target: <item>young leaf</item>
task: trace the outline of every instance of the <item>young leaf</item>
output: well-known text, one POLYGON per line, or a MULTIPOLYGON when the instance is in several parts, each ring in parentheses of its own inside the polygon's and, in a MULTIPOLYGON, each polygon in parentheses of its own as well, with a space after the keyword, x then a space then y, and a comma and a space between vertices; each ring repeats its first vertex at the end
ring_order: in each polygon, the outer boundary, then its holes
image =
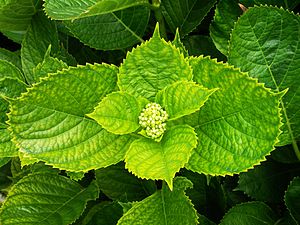
POLYGON ((125 135, 119 136, 109 133, 106 131, 94 121, 85 117, 85 114, 90 113, 98 102, 107 94, 114 90, 116 85, 116 76, 117 70, 114 66, 102 65, 97 64, 93 65, 88 65, 61 71, 48 77, 32 87, 29 91, 20 98, 11 103, 11 112, 9 116, 9 123, 14 134, 15 141, 24 153, 34 159, 44 161, 48 164, 58 168, 70 171, 84 172, 89 170, 108 166, 116 163, 124 158, 125 152, 133 138, 125 135))
POLYGON ((113 200, 124 202, 138 201, 143 199, 156 191, 155 181, 150 181, 142 180, 133 175, 126 170, 123 163, 118 163, 120 164, 110 166, 110 167, 98 169, 96 172, 96 177, 97 183, 100 189, 105 195, 113 200))
POLYGON ((199 143, 196 149, 193 153, 188 164, 188 168, 196 172, 214 175, 225 175, 237 173, 244 171, 265 160, 265 156, 272 151, 280 133, 279 128, 281 123, 279 114, 280 110, 278 106, 282 93, 278 94, 273 93, 255 80, 240 72, 239 70, 222 63, 219 63, 207 57, 190 58, 190 63, 194 72, 194 80, 201 85, 211 89, 215 88, 219 88, 208 100, 199 112, 185 118, 185 122, 194 127, 199 139, 199 143))
POLYGON ((237 0, 220 0, 216 8, 214 18, 209 28, 210 30, 210 36, 212 39, 217 49, 223 54, 227 56, 228 55, 228 51, 230 35, 235 23, 240 15, 241 15, 243 11, 241 9, 238 4, 240 2, 237 0))
POLYGON ((174 180, 174 190, 170 191, 166 185, 163 186, 162 190, 158 191, 149 197, 140 202, 134 204, 121 218, 118 222, 118 225, 130 225, 134 224, 153 225, 153 224, 160 225, 166 225, 164 224, 173 225, 182 224, 197 225, 197 215, 196 211, 188 198, 185 194, 185 190, 192 187, 192 183, 184 177, 176 177, 174 180))
POLYGON ((180 81, 168 86, 164 89, 158 92, 156 96, 156 101, 165 109, 169 116, 170 121, 176 119, 195 112, 200 109, 209 98, 209 96, 213 94, 217 89, 209 89, 202 87, 198 85, 193 82, 180 81))
MULTIPOLYGON (((272 7, 262 6, 248 9, 240 18, 237 22, 232 32, 229 51, 229 62, 245 71, 249 71, 250 75, 257 78, 275 91, 279 92, 289 88, 289 90, 280 103, 282 109, 284 126, 281 128, 283 132, 280 137, 280 143, 277 145, 284 145, 292 143, 294 147, 298 149, 296 142, 300 137, 300 103, 299 81, 298 77, 300 70, 299 64, 300 62, 300 34, 300 17, 282 9, 272 7)), ((300 153, 298 150, 298 157, 300 160, 300 153)))
POLYGON ((49 46, 49 47, 46 53, 45 52, 44 60, 40 63, 34 68, 33 69, 32 80, 31 82, 35 83, 41 80, 40 79, 40 78, 45 77, 50 73, 54 73, 68 67, 67 64, 60 60, 56 58, 50 56, 51 46, 49 46))
POLYGON ((1 208, 0 217, 1 224, 5 225, 10 224, 35 224, 46 225, 50 224, 55 225, 65 225, 73 223, 80 215, 84 209, 87 201, 96 199, 98 197, 99 193, 97 186, 93 181, 88 188, 84 189, 77 183, 65 177, 54 174, 46 173, 36 173, 25 177, 12 187, 6 200, 1 208))
POLYGON ((93 113, 86 115, 95 120, 104 128, 108 131, 115 134, 128 134, 136 131, 140 127, 139 122, 139 116, 142 110, 148 102, 147 99, 141 98, 136 98, 129 94, 120 92, 116 92, 108 95, 104 98, 102 100, 95 109, 93 113))
POLYGON ((272 162, 267 161, 258 166, 251 170, 245 173, 241 173, 239 177, 238 185, 237 190, 243 191, 248 195, 252 197, 256 200, 265 201, 273 203, 280 203, 284 195, 284 191, 286 190, 289 183, 295 174, 299 174, 300 170, 297 166, 272 162))
POLYGON ((238 205, 237 205, 230 209, 226 215, 225 215, 220 224, 221 225, 253 225, 251 224, 260 225, 273 225, 276 223, 277 219, 275 214, 270 207, 265 204, 262 202, 248 202, 238 205))
POLYGON ((290 213, 294 220, 298 223, 300 223, 300 178, 298 177, 297 177, 293 179, 293 180, 290 184, 286 192, 285 197, 285 202, 288 209, 289 209, 290 213))
POLYGON ((149 0, 121 0, 123 1, 115 0, 88 0, 84 1, 76 0, 46 0, 44 5, 46 14, 53 19, 58 20, 71 20, 86 17, 104 14, 110 13, 121 10, 131 7, 141 5, 149 5, 149 0))
POLYGON ((192 127, 185 125, 179 125, 173 127, 166 131, 161 141, 156 143, 154 140, 145 138, 134 141, 131 145, 125 156, 126 168, 138 177, 149 179, 161 179, 166 181, 172 190, 173 184, 173 179, 175 175, 188 161, 193 149, 197 146, 197 137, 192 127))
POLYGON ((175 37, 173 41, 172 42, 172 43, 175 47, 179 49, 179 51, 185 56, 183 57, 187 57, 189 56, 188 52, 185 47, 180 38, 179 30, 177 28, 176 30, 175 37))
POLYGON ((89 46, 97 49, 106 50, 110 50, 121 49, 129 47, 139 42, 143 42, 142 37, 144 33, 147 26, 150 14, 149 8, 141 6, 137 6, 126 9, 119 11, 101 15, 79 19, 74 21, 64 21, 64 24, 68 27, 72 34, 76 37, 83 43, 89 46))
POLYGON ((82 225, 116 225, 119 219, 122 217, 123 213, 121 205, 116 202, 108 202, 104 201, 99 204, 96 205, 92 208, 90 210, 82 222, 82 225))
POLYGON ((155 96, 159 90, 163 89, 168 85, 180 80, 192 80, 192 71, 187 61, 176 47, 160 38, 158 25, 157 24, 152 38, 138 47, 128 54, 120 68, 118 76, 118 85, 121 91, 127 92, 136 96, 141 96, 154 101, 155 96))
POLYGON ((176 30, 179 27, 179 32, 182 37, 189 33, 197 27, 216 2, 216 0, 164 0, 161 4, 163 14, 166 21, 174 34, 176 30))
POLYGON ((44 14, 40 12, 35 15, 32 19, 31 24, 28 29, 22 43, 21 52, 22 68, 26 78, 31 85, 34 81, 33 69, 40 63, 44 60, 44 57, 49 45, 51 44, 53 52, 57 52, 59 48, 59 43, 56 25, 54 21, 50 21, 44 14))
POLYGON ((29 24, 30 24, 31 18, 36 12, 36 8, 39 6, 35 4, 38 1, 32 0, 2 0, 0 4, 0 30, 3 31, 22 31, 26 30, 29 24))

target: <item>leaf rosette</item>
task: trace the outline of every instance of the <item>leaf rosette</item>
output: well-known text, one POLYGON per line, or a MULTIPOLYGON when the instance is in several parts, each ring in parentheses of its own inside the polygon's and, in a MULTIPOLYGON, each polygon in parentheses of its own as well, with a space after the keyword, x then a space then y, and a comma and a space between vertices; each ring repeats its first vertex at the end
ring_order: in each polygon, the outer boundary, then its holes
POLYGON ((208 99, 217 89, 209 89, 197 84, 192 81, 192 70, 188 62, 176 47, 160 38, 158 25, 151 39, 129 53, 120 68, 118 75, 118 84, 120 91, 109 94, 98 104, 93 113, 87 115, 94 119, 104 128, 108 131, 115 134, 122 135, 134 133, 138 138, 132 142, 125 155, 126 168, 139 177, 150 179, 161 179, 166 181, 172 190, 173 184, 173 179, 176 173, 188 162, 193 150, 197 145, 197 136, 192 127, 187 125, 174 125, 169 122, 190 114, 195 112, 201 108, 208 99))

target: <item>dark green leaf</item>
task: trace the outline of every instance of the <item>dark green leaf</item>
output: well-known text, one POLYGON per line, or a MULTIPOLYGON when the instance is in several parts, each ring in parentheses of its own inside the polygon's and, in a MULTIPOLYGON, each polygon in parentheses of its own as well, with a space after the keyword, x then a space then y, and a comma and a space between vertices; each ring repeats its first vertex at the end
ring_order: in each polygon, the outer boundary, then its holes
POLYGON ((175 33, 176 29, 179 28, 179 32, 182 37, 186 35, 196 28, 201 22, 206 15, 214 5, 216 2, 216 0, 162 0, 161 4, 162 10, 164 17, 167 22, 173 33, 175 33))
POLYGON ((120 163, 106 168, 98 169, 96 172, 96 179, 99 187, 102 192, 107 196, 113 200, 115 200, 123 202, 138 201, 154 193, 156 189, 155 182, 153 181, 149 181, 140 179, 128 172, 124 167, 124 163, 120 163))
POLYGON ((296 178, 294 178, 292 182, 290 184, 286 192, 285 197, 285 201, 286 205, 289 210, 291 215, 296 222, 297 220, 297 223, 300 223, 300 178, 298 177, 296 178))

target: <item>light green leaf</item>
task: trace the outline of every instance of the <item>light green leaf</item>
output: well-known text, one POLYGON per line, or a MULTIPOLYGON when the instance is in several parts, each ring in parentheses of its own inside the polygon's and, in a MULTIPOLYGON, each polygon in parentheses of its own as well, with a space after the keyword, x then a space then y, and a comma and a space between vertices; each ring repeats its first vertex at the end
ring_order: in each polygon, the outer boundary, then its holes
POLYGON ((19 80, 20 79, 12 78, 6 78, 8 77, 0 79, 0 97, 5 98, 3 99, 11 98, 15 98, 21 95, 21 93, 26 92, 26 84, 19 80))
POLYGON ((174 120, 184 116, 195 112, 200 109, 209 98, 209 96, 213 94, 217 89, 208 89, 193 82, 180 81, 168 86, 164 89, 158 92, 156 96, 156 100, 160 105, 164 107, 169 116, 169 120, 174 120))
POLYGON ((85 117, 85 114, 90 113, 99 101, 107 94, 114 90, 116 86, 116 78, 117 68, 113 66, 95 64, 94 66, 89 64, 85 66, 80 66, 59 72, 51 75, 32 87, 29 91, 20 98, 12 102, 11 107, 11 112, 9 116, 9 123, 14 134, 15 140, 21 151, 31 158, 44 161, 48 164, 58 168, 77 172, 81 171, 85 172, 89 170, 108 166, 116 163, 122 160, 128 147, 133 138, 125 135, 119 136, 109 133, 94 121, 85 117))
POLYGON ((96 107, 93 113, 86 115, 95 120, 104 128, 108 131, 115 134, 128 134, 136 131, 140 127, 139 122, 139 116, 142 110, 148 102, 147 99, 141 98, 137 98, 127 93, 115 92, 108 95, 104 98, 102 100, 96 107))
POLYGON ((197 219, 197 215, 196 211, 188 198, 185 194, 185 190, 192 187, 192 183, 184 177, 176 177, 174 180, 174 190, 170 191, 166 185, 163 185, 163 188, 155 193, 149 197, 140 202, 134 204, 130 210, 128 210, 118 222, 118 225, 154 225, 174 225, 183 224, 194 225, 198 224, 197 219))
POLYGON ((82 225, 116 225, 118 221, 122 216, 123 214, 122 207, 116 202, 112 202, 102 201, 101 203, 96 205, 92 208, 90 210, 82 222, 82 225))
POLYGON ((59 48, 59 44, 57 30, 56 25, 54 21, 51 21, 41 12, 35 15, 32 19, 31 24, 27 31, 22 43, 21 52, 22 68, 26 78, 31 85, 34 81, 33 68, 35 68, 39 63, 43 62, 45 54, 47 50, 49 45, 51 44, 53 52, 57 52, 59 48))
POLYGON ((53 19, 58 20, 69 20, 98 15, 110 13, 121 10, 131 7, 141 5, 149 5, 149 0, 121 0, 123 1, 115 0, 88 0, 84 1, 76 0, 46 0, 44 5, 45 9, 47 15, 53 19))
POLYGON ((235 23, 240 15, 241 15, 243 11, 241 9, 238 4, 240 2, 237 0, 220 0, 216 7, 215 12, 214 18, 209 28, 210 30, 210 36, 212 39, 217 49, 223 54, 227 56, 228 55, 228 51, 230 35, 235 23))
POLYGON ((179 30, 177 28, 176 30, 175 37, 173 41, 172 42, 173 45, 178 48, 180 52, 185 56, 183 57, 187 57, 189 56, 188 52, 185 47, 180 38, 179 30))
POLYGON ((66 171, 67 175, 71 180, 78 181, 82 179, 85 175, 85 173, 83 172, 74 172, 66 171))
POLYGON ((180 80, 192 80, 192 70, 186 60, 177 48, 171 44, 160 38, 158 25, 157 24, 152 38, 135 49, 132 52, 128 53, 126 58, 120 68, 118 76, 118 85, 121 91, 127 92, 136 96, 141 96, 154 101, 155 96, 159 90, 163 89, 168 85, 180 80))
POLYGON ((293 179, 293 180, 290 184, 286 192, 285 197, 285 201, 286 205, 289 210, 291 215, 296 222, 299 223, 300 223, 300 178, 298 177, 297 177, 293 179))
POLYGON ((1 224, 5 225, 14 224, 26 224, 31 225, 35 224, 44 225, 65 225, 73 223, 82 213, 88 200, 94 200, 98 197, 99 193, 97 186, 94 182, 84 189, 77 183, 65 177, 54 174, 46 173, 36 173, 25 177, 12 187, 5 202, 1 208, 0 217, 1 224))
POLYGON ((64 21, 64 24, 68 27, 72 34, 76 37, 83 43, 93 48, 104 50, 108 50, 121 49, 129 47, 139 42, 143 42, 142 37, 144 33, 147 26, 150 14, 149 8, 141 6, 136 6, 138 7, 133 7, 123 10, 102 15, 94 16, 86 18, 79 19, 72 22, 70 21, 64 21))
POLYGON ((11 63, 21 70, 22 68, 21 64, 21 60, 18 54, 14 52, 12 52, 4 48, 0 48, 0 60, 4 60, 11 63))
POLYGON ((215 175, 227 175, 242 172, 265 160, 265 156, 273 150, 279 134, 279 128, 281 124, 280 117, 279 101, 283 93, 275 94, 244 73, 225 64, 216 62, 207 57, 190 58, 190 64, 194 71, 194 80, 201 85, 211 89, 216 88, 220 88, 209 99, 201 109, 200 111, 184 118, 185 122, 194 127, 199 139, 199 143, 196 149, 193 153, 188 164, 188 169, 201 173, 215 175))
POLYGON ((179 28, 179 32, 182 37, 186 35, 196 28, 201 22, 216 2, 216 0, 164 0, 161 2, 162 12, 164 17, 169 26, 173 33, 175 33, 176 29, 179 28))
POLYGON ((0 168, 8 163, 11 159, 10 157, 6 157, 4 158, 0 158, 0 168))
POLYGON ((274 225, 277 220, 275 214, 270 207, 262 202, 248 202, 238 205, 237 205, 230 209, 226 215, 225 215, 220 224, 221 225, 254 225, 252 224, 259 225, 274 225))
POLYGON ((197 137, 192 127, 185 125, 178 125, 180 126, 175 126, 166 131, 161 141, 157 142, 151 139, 144 138, 134 141, 126 153, 125 160, 127 169, 138 177, 149 179, 161 179, 166 181, 172 190, 173 184, 173 179, 176 173, 186 164, 189 159, 193 149, 197 146, 197 137))
POLYGON ((294 165, 284 164, 271 161, 267 161, 249 171, 245 173, 241 173, 239 177, 238 186, 235 190, 240 190, 245 192, 249 196, 250 196, 256 200, 267 202, 275 203, 279 203, 283 200, 284 193, 290 181, 295 175, 300 173, 300 168, 294 165))
MULTIPOLYGON (((291 143, 298 149, 296 141, 300 139, 300 91, 299 87, 300 83, 298 78, 300 71, 300 44, 300 17, 282 9, 272 7, 262 6, 248 9, 238 20, 232 32, 229 51, 229 62, 234 65, 241 68, 244 71, 248 71, 250 75, 259 79, 259 81, 265 83, 267 87, 272 88, 276 93, 287 89, 290 89, 280 102, 282 110, 284 126, 281 128, 283 132, 280 137, 280 143, 277 145, 285 145, 291 143)), ((298 150, 298 157, 300 160, 300 153, 298 150)))
POLYGON ((156 190, 156 186, 154 181, 150 181, 142 180, 133 175, 126 170, 123 163, 118 163, 120 164, 115 165, 105 168, 98 169, 96 172, 96 180, 98 185, 100 189, 105 195, 113 200, 124 202, 133 201, 138 201, 143 199, 149 195, 153 194, 156 190))
POLYGON ((54 73, 63 69, 65 69, 68 67, 67 64, 60 60, 56 58, 50 56, 51 46, 49 46, 49 47, 46 53, 45 52, 44 60, 40 63, 34 68, 33 69, 33 74, 31 82, 34 83, 38 82, 41 79, 39 78, 45 77, 50 73, 54 73))
POLYGON ((31 19, 31 18, 36 12, 38 5, 35 4, 39 1, 31 0, 1 0, 0 3, 0 30, 9 31, 19 31, 26 30, 26 29, 30 23, 31 19))
POLYGON ((18 150, 16 146, 11 140, 11 135, 7 128, 1 128, 0 131, 0 158, 5 157, 13 157, 18 156, 18 150))
POLYGON ((19 151, 18 154, 19 157, 21 162, 21 167, 23 168, 24 166, 28 166, 33 164, 39 162, 40 160, 32 158, 26 153, 19 151))

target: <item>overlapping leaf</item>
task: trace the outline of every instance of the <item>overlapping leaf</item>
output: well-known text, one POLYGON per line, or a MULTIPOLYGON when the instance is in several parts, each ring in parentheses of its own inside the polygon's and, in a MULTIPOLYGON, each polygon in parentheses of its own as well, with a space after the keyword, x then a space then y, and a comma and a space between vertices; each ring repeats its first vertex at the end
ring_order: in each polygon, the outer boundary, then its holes
POLYGON ((31 24, 27 31, 22 43, 21 52, 22 68, 27 80, 30 84, 34 83, 35 79, 33 74, 33 70, 38 64, 43 62, 45 54, 47 50, 49 45, 51 44, 53 52, 57 52, 59 48, 59 44, 56 23, 53 21, 51 21, 41 12, 37 14, 32 18, 31 24))
POLYGON ((298 177, 297 177, 293 179, 293 180, 290 184, 286 192, 285 197, 285 201, 286 205, 289 210, 291 215, 296 222, 299 223, 300 221, 300 178, 298 177))
POLYGON ((161 141, 157 142, 151 139, 144 138, 134 141, 126 153, 125 160, 127 169, 138 177, 150 179, 161 179, 166 181, 172 190, 173 184, 173 179, 175 175, 188 161, 193 150, 197 144, 197 137, 194 131, 194 129, 186 125, 179 125, 171 128, 166 131, 161 141))
POLYGON ((135 6, 142 5, 147 5, 149 4, 148 0, 121 0, 123 1, 115 0, 88 0, 84 1, 78 0, 46 0, 44 5, 47 15, 53 19, 58 20, 69 20, 98 15, 105 14, 113 12, 135 6))
POLYGON ((231 32, 234 26, 234 24, 242 13, 242 11, 238 4, 239 0, 221 0, 217 5, 215 12, 214 19, 211 24, 210 27, 210 36, 218 50, 223 54, 227 56, 228 54, 229 41, 231 32))
POLYGON ((46 79, 36 85, 20 98, 12 102, 11 107, 11 113, 9 116, 9 123, 14 134, 15 140, 22 152, 34 159, 41 160, 56 167, 70 171, 87 171, 91 169, 109 166, 118 162, 123 159, 126 150, 132 138, 126 135, 120 136, 109 133, 94 121, 85 117, 85 114, 90 113, 98 102, 108 93, 115 89, 117 69, 113 66, 103 65, 92 65, 80 66, 76 68, 71 68, 50 76, 46 79))
POLYGON ((128 93, 116 92, 108 95, 103 99, 95 109, 93 113, 87 115, 94 119, 104 128, 110 132, 117 134, 126 134, 134 132, 140 127, 139 122, 139 116, 142 110, 148 102, 147 99, 141 98, 136 98, 128 93))
POLYGON ((97 183, 101 191, 107 196, 113 200, 124 202, 138 201, 143 199, 149 195, 153 194, 156 190, 156 186, 154 181, 150 181, 140 179, 128 172, 124 167, 124 163, 118 163, 120 164, 110 166, 110 167, 99 169, 96 172, 96 177, 97 183))
POLYGON ((164 89, 159 92, 156 96, 156 101, 165 109, 169 116, 169 120, 173 120, 195 112, 201 108, 208 99, 210 95, 214 93, 217 89, 210 90, 204 87, 198 85, 193 82, 177 82, 168 86, 164 89))
POLYGON ((220 88, 209 99, 199 111, 190 116, 185 117, 184 121, 194 127, 199 139, 199 144, 189 160, 188 168, 194 171, 207 174, 222 175, 238 173, 250 168, 261 161, 265 160, 265 156, 273 150, 276 139, 279 134, 280 121, 278 104, 282 94, 275 94, 265 88, 255 80, 250 78, 244 73, 225 64, 219 63, 207 57, 201 57, 197 58, 191 58, 190 63, 194 72, 194 80, 198 83, 208 88, 220 88))
POLYGON ((142 6, 137 6, 126 9, 102 15, 95 16, 84 18, 79 19, 74 21, 66 21, 64 22, 67 26, 71 32, 76 37, 82 42, 87 45, 94 48, 104 50, 108 50, 121 49, 129 47, 139 42, 143 42, 142 37, 144 33, 147 26, 150 14, 149 8, 142 6))
POLYGON ((93 182, 88 188, 84 189, 77 183, 67 178, 55 174, 45 173, 36 173, 25 177, 16 184, 14 185, 0 211, 0 221, 2 225, 25 224, 37 224, 44 225, 48 224, 59 225, 65 225, 70 224, 78 218, 84 209, 87 201, 96 199, 99 194, 97 186, 93 182))
POLYGON ((163 0, 161 4, 163 14, 166 21, 174 34, 178 27, 179 29, 180 36, 184 36, 196 28, 216 2, 216 0, 163 0))
MULTIPOLYGON (((283 133, 280 137, 280 141, 279 145, 284 145, 292 143, 297 149, 296 142, 300 137, 300 91, 299 87, 300 59, 300 17, 282 9, 271 7, 263 6, 259 7, 249 8, 237 22, 231 36, 229 52, 229 62, 245 71, 249 71, 250 75, 257 78, 275 91, 279 92, 289 87, 289 90, 282 100, 281 105, 283 112, 283 119, 284 125, 282 128, 283 133)), ((300 158, 300 152, 298 152, 298 158, 300 158)))
POLYGON ((164 224, 173 225, 183 224, 196 225, 197 223, 197 215, 196 211, 190 201, 185 194, 185 190, 192 187, 192 183, 185 178, 181 177, 177 177, 174 181, 174 190, 170 191, 166 185, 163 186, 162 190, 158 191, 149 197, 140 202, 134 204, 131 209, 128 210, 118 222, 118 225, 130 225, 134 224, 153 225, 153 224, 160 225, 166 225, 164 224))
POLYGON ((220 224, 221 225, 248 225, 252 224, 261 225, 273 225, 276 223, 277 219, 276 215, 269 206, 265 204, 262 202, 247 202, 249 203, 245 203, 238 205, 237 205, 230 209, 222 220, 220 224))
POLYGON ((118 76, 118 84, 121 91, 127 92, 136 96, 141 96, 146 98, 153 101, 158 91, 175 82, 181 80, 192 80, 192 70, 188 63, 178 49, 169 43, 160 38, 158 24, 151 39, 129 53, 120 68, 118 76))
POLYGON ((37 7, 39 7, 35 4, 39 2, 35 0, 1 0, 0 3, 0 30, 3 31, 22 31, 26 30, 29 24, 30 24, 31 18, 36 12, 37 7))

